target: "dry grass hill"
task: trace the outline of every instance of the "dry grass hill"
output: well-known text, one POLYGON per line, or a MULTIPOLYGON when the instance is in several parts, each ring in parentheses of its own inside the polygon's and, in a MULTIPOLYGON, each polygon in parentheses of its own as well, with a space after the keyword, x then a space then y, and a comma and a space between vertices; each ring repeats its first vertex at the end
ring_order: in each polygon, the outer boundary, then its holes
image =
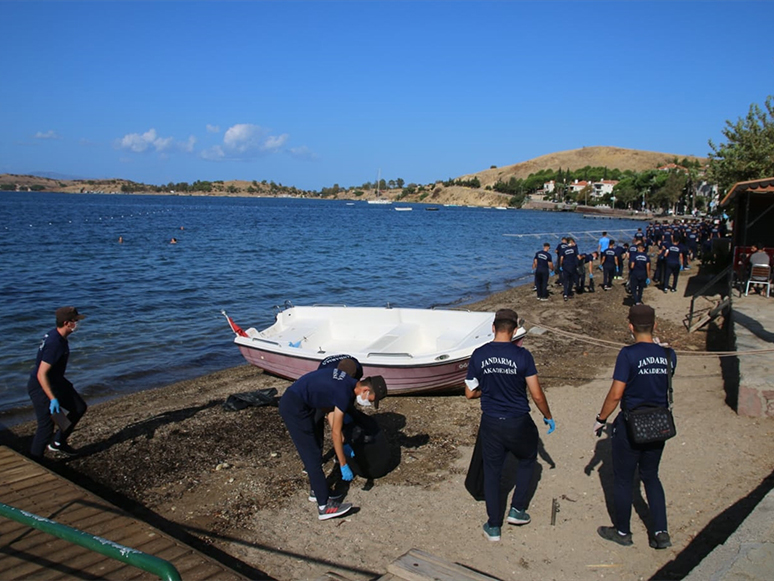
MULTIPOLYGON (((703 163, 707 159, 683 155, 601 146, 594 146, 554 153, 506 166, 463 175, 458 179, 467 180, 477 177, 481 184, 480 190, 458 186, 446 187, 440 182, 419 186, 413 194, 397 189, 382 191, 380 196, 394 201, 487 206, 501 206, 507 204, 509 196, 485 189, 499 181, 509 181, 512 177, 523 179, 541 170, 550 169, 576 170, 587 166, 615 168, 622 170, 643 171, 686 157, 692 160, 697 159, 703 163)), ((13 189, 39 191, 121 193, 123 185, 131 185, 131 181, 122 179, 98 180, 66 180, 9 174, 0 174, 0 189, 13 189)), ((238 180, 213 182, 214 190, 206 195, 264 197, 277 196, 308 196, 312 193, 285 186, 276 186, 272 183, 238 180)), ((375 190, 361 191, 356 187, 338 193, 334 198, 368 200, 377 197, 375 190)), ((135 193, 158 193, 153 191, 135 193)), ((205 195, 200 192, 191 195, 205 195)))
POLYGON ((587 166, 615 168, 622 170, 643 171, 655 168, 677 159, 682 159, 686 157, 691 160, 698 160, 703 163, 707 159, 698 157, 604 146, 594 146, 554 153, 545 155, 526 161, 503 167, 489 169, 459 177, 462 179, 471 179, 476 176, 483 186, 492 185, 498 181, 506 182, 512 178, 525 179, 531 174, 547 169, 577 170, 587 166))

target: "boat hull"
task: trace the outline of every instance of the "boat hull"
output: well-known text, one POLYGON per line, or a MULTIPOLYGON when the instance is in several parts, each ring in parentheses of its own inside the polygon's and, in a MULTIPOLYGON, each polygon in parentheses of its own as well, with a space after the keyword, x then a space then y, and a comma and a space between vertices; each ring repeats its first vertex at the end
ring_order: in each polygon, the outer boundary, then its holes
MULTIPOLYGON (((316 307, 292 307, 278 313, 275 323, 262 331, 251 328, 246 333, 237 327, 235 342, 246 361, 274 375, 293 380, 318 368, 320 362, 328 356, 345 353, 359 360, 366 376, 379 375, 384 377, 389 392, 393 394, 441 391, 461 386, 466 376, 470 357, 474 350, 494 338, 492 327, 494 313, 444 310, 320 306, 316 307)), ((526 331, 520 327, 513 339, 519 345, 526 331)))
MULTIPOLYGON (((461 360, 443 362, 436 365, 414 366, 398 366, 374 365, 361 361, 365 376, 383 375, 390 394, 442 391, 461 386, 466 376, 469 360, 469 356, 461 360)), ((298 357, 273 352, 257 347, 237 346, 247 362, 258 367, 271 374, 288 379, 294 380, 309 372, 316 370, 324 357, 317 359, 298 357)))

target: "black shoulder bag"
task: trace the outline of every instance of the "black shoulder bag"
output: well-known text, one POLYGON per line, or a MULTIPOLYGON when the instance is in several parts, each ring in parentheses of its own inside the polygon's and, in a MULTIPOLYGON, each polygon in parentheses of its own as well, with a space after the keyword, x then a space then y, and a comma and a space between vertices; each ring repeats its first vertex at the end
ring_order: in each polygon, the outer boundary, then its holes
POLYGON ((646 444, 666 441, 676 435, 676 429, 671 409, 673 402, 672 373, 672 359, 668 348, 664 347, 667 360, 668 392, 668 407, 648 405, 640 406, 632 410, 624 410, 624 417, 630 442, 634 444, 646 444))

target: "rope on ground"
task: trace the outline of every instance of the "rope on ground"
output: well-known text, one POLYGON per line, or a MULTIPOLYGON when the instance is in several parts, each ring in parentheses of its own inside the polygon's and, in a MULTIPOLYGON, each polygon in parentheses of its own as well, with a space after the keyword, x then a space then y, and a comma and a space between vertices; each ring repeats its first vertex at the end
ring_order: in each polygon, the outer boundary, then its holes
MULTIPOLYGON (((627 344, 591 337, 547 326, 541 323, 535 323, 532 328, 541 328, 553 333, 571 338, 577 341, 589 344, 598 347, 619 350, 627 344)), ((676 354, 683 356, 694 357, 731 357, 753 355, 761 355, 774 353, 774 348, 742 351, 699 351, 675 350, 676 354)))

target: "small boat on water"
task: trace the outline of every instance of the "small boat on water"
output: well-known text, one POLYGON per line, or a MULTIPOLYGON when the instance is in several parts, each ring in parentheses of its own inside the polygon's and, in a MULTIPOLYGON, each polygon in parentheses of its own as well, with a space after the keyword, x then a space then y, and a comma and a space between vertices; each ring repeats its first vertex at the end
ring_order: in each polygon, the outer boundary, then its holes
MULTIPOLYGON (((365 376, 380 375, 384 377, 389 393, 414 393, 439 391, 462 385, 466 376, 469 359, 475 349, 493 339, 492 325, 495 313, 454 310, 331 306, 291 306, 277 313, 275 323, 261 331, 251 328, 244 331, 223 312, 236 336, 234 342, 247 361, 269 373, 293 380, 318 368, 320 362, 329 355, 347 354, 358 359, 363 367, 365 376)), ((514 334, 513 341, 520 345, 526 331, 521 324, 514 334)))
POLYGON ((411 207, 395 207, 394 210, 399 211, 411 211, 414 209, 411 207))

